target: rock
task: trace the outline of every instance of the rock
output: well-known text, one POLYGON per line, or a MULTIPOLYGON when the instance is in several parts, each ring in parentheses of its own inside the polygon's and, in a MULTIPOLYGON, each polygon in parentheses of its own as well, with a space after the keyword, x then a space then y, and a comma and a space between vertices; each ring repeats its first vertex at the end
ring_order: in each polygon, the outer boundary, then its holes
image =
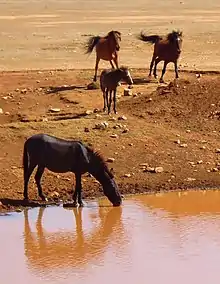
POLYGON ((203 162, 203 160, 199 160, 198 162, 197 160, 197 164, 202 164, 203 162))
POLYGON ((127 120, 127 117, 123 115, 123 116, 118 117, 118 120, 127 120))
POLYGON ((186 143, 182 143, 184 144, 180 144, 180 147, 185 148, 188 146, 186 143))
POLYGON ((56 191, 52 191, 54 192, 50 193, 50 197, 53 198, 59 198, 60 196, 60 194, 56 191))
POLYGON ((0 200, 0 206, 3 206, 2 202, 0 200))
POLYGON ((42 122, 48 122, 48 118, 42 118, 42 122))
POLYGON ((153 167, 147 166, 144 171, 145 172, 149 172, 154 173, 155 172, 155 168, 153 167))
POLYGON ((135 145, 132 143, 127 144, 130 146, 131 146, 135 145))
POLYGON ((162 173, 164 171, 163 167, 159 166, 160 167, 155 167, 155 173, 162 173))
POLYGON ((19 208, 17 208, 14 210, 18 213, 21 213, 23 211, 19 208))
POLYGON ((131 177, 131 174, 124 174, 124 177, 128 177, 127 178, 131 177))
POLYGON ((86 110, 85 114, 88 115, 92 114, 94 112, 90 110, 86 110))
POLYGON ((10 115, 10 112, 5 112, 5 115, 10 115))
POLYGON ((103 116, 99 114, 95 114, 97 115, 94 117, 99 118, 101 118, 103 116))
POLYGON ((200 73, 198 74, 196 74, 197 79, 198 78, 201 78, 202 76, 202 74, 200 73))
POLYGON ((96 108, 92 111, 95 113, 101 112, 100 111, 100 110, 96 108))
POLYGON ((109 117, 109 121, 113 121, 113 122, 117 120, 115 117, 111 117, 110 119, 109 117))
POLYGON ((218 168, 214 167, 214 169, 213 167, 211 171, 214 172, 218 172, 220 170, 218 168))
POLYGON ((50 108, 49 110, 50 112, 54 112, 55 113, 60 112, 60 108, 50 108))
POLYGON ((129 88, 125 89, 124 90, 124 96, 132 96, 132 92, 131 89, 127 89, 129 88))
POLYGON ((0 108, 0 114, 3 114, 3 110, 4 109, 0 108))
POLYGON ((179 139, 175 141, 174 142, 174 143, 179 144, 180 144, 180 140, 179 139))
POLYGON ((20 93, 22 94, 26 94, 27 93, 27 89, 25 88, 21 90, 20 93))
POLYGON ((142 163, 138 165, 141 167, 148 167, 150 165, 147 163, 142 163))
POLYGON ((151 102, 152 100, 151 96, 148 100, 147 98, 147 102, 151 102))
POLYGON ((116 134, 111 134, 110 137, 113 138, 118 138, 118 135, 116 134))
POLYGON ((216 153, 220 153, 220 148, 217 148, 216 151, 216 153))
POLYGON ((187 129, 186 132, 189 133, 192 131, 189 129, 187 129))
POLYGON ((113 158, 109 157, 106 161, 110 163, 113 163, 115 160, 115 158, 113 158))
POLYGON ((206 146, 200 146, 200 149, 206 149, 206 146))
POLYGON ((122 131, 122 133, 126 133, 130 131, 128 130, 130 129, 126 128, 122 131))
POLYGON ((185 180, 189 182, 197 180, 194 178, 189 177, 185 180))
POLYGON ((101 130, 105 130, 108 126, 108 123, 106 122, 102 122, 97 124, 96 124, 94 128, 97 129, 101 130))

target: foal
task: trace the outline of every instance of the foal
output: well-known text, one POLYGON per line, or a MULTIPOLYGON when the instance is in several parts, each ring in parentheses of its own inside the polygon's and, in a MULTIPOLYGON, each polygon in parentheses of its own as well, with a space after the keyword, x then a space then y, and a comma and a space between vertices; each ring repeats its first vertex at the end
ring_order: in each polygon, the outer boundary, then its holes
POLYGON ((119 42, 121 41, 121 33, 117 31, 110 31, 105 37, 95 36, 90 37, 85 47, 86 47, 86 53, 89 54, 93 52, 94 47, 96 47, 96 56, 95 73, 93 81, 97 81, 97 73, 99 62, 102 59, 110 62, 112 68, 114 68, 113 61, 115 64, 117 69, 118 67, 118 51, 120 50, 120 46, 119 42))
POLYGON ((108 109, 108 114, 110 114, 112 99, 112 94, 113 92, 114 110, 115 115, 117 113, 116 108, 116 91, 118 84, 121 80, 124 80, 127 84, 131 85, 133 84, 133 80, 127 67, 121 67, 118 69, 106 69, 102 71, 100 78, 100 85, 103 95, 104 104, 103 111, 107 110, 106 109, 106 104, 108 109))
POLYGON ((149 75, 150 77, 154 64, 154 69, 153 73, 155 78, 157 78, 156 69, 157 65, 160 61, 164 61, 164 65, 162 70, 162 74, 160 80, 161 84, 162 83, 164 82, 163 77, 166 71, 166 67, 169 62, 173 62, 174 63, 176 79, 177 78, 179 77, 178 72, 177 61, 181 53, 182 41, 182 32, 178 31, 172 31, 171 33, 167 34, 167 36, 166 37, 162 37, 157 35, 153 35, 147 36, 142 33, 138 36, 139 39, 146 42, 151 42, 149 43, 154 44, 154 50, 150 66, 150 70, 149 75))

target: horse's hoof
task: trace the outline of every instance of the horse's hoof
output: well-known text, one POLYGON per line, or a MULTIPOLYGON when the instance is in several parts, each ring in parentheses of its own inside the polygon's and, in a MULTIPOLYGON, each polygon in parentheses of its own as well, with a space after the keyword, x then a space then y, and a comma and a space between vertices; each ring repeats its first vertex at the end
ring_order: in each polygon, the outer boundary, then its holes
POLYGON ((79 202, 79 207, 84 207, 84 203, 83 202, 79 202))

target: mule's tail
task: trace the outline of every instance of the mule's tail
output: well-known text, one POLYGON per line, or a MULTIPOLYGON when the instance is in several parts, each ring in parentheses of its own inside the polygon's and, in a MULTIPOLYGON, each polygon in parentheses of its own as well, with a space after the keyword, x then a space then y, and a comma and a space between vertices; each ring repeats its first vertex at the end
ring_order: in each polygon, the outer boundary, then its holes
POLYGON ((138 39, 144 41, 144 42, 148 42, 152 44, 153 44, 160 40, 161 38, 161 37, 157 35, 153 35, 147 36, 143 34, 145 33, 141 32, 138 36, 138 39))
POLYGON ((85 46, 86 50, 87 51, 84 53, 89 54, 93 51, 93 49, 99 41, 100 40, 100 36, 93 36, 89 38, 85 46))
POLYGON ((23 154, 23 165, 24 173, 26 173, 28 169, 29 160, 28 157, 27 142, 27 140, 24 145, 23 154))

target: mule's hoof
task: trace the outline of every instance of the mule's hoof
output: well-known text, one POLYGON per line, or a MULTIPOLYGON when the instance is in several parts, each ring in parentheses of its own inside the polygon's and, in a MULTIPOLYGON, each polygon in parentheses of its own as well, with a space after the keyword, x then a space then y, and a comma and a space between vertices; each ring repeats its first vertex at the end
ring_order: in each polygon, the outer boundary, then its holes
POLYGON ((84 203, 82 201, 80 202, 79 203, 79 207, 84 207, 84 203))
POLYGON ((159 82, 161 83, 165 83, 163 79, 160 79, 159 82))
POLYGON ((47 198, 44 196, 40 196, 42 200, 43 201, 48 202, 48 198, 47 198))

